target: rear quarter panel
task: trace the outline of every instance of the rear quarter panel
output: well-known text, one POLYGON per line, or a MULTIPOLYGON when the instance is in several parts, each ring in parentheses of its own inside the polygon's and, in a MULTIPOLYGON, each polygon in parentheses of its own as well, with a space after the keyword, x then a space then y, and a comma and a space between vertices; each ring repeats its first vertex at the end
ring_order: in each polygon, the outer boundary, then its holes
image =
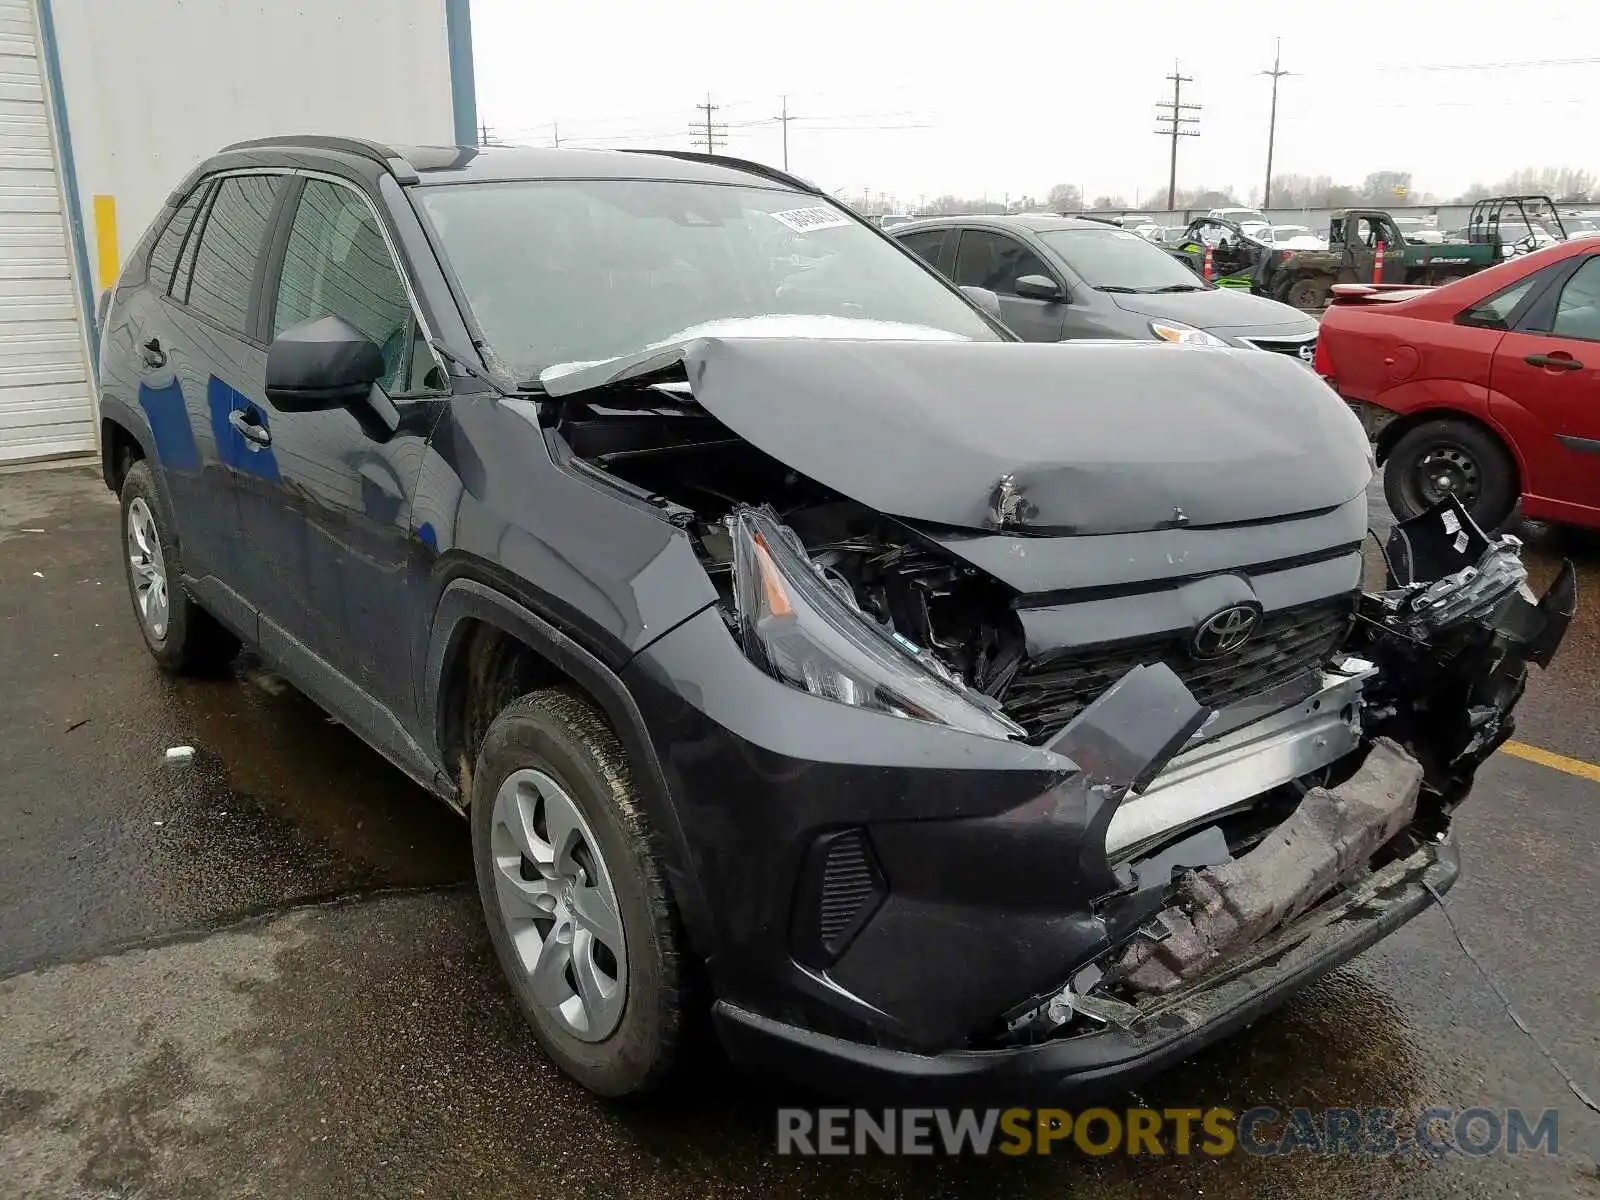
POLYGON ((1404 303, 1365 305, 1335 305, 1324 315, 1320 335, 1337 390, 1346 398, 1376 404, 1402 414, 1445 403, 1439 390, 1415 387, 1417 383, 1464 384, 1466 390, 1448 394, 1474 397, 1472 412, 1487 420, 1487 393, 1493 352, 1501 336, 1500 332, 1407 314, 1404 303))

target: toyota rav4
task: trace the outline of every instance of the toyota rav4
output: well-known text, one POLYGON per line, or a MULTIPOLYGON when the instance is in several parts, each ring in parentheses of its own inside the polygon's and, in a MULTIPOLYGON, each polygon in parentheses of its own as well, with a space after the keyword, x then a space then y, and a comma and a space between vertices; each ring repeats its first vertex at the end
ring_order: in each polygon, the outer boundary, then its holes
POLYGON ((1457 877, 1449 823, 1479 764, 1508 735, 1529 662, 1548 663, 1575 603, 1570 569, 1535 601, 1512 539, 1488 540, 1449 502, 1399 527, 1387 587, 1361 591, 1370 451, 1354 416, 1318 378, 1285 355, 1159 344, 1022 345, 922 261, 803 181, 748 162, 684 154, 387 147, 351 139, 297 136, 230 146, 183 181, 132 256, 105 311, 100 369, 104 480, 121 498, 127 581, 142 638, 167 670, 218 670, 244 645, 469 820, 483 913, 510 987, 544 1049, 570 1075, 606 1096, 646 1090, 681 1056, 685 1029, 708 1016, 731 1055, 851 1095, 1063 1091, 1149 1072, 1239 1025, 1406 922, 1457 877))

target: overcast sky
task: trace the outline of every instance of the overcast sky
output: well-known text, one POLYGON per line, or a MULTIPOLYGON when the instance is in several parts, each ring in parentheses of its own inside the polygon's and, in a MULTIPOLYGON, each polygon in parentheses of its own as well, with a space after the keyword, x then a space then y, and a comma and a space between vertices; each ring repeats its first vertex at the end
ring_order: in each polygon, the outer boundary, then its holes
POLYGON ((766 0, 616 0, 592 5, 471 0, 479 115, 506 141, 549 145, 557 122, 563 144, 690 148, 689 127, 708 92, 728 130, 726 152, 780 164, 783 149, 774 117, 789 94, 789 167, 832 191, 890 193, 909 205, 937 194, 1039 196, 1058 181, 1148 204, 1166 181, 1168 141, 1155 136, 1155 102, 1170 95, 1174 57, 1193 78, 1183 98, 1201 104, 1201 136, 1179 143, 1179 187, 1232 185, 1243 199, 1263 182, 1268 118, 1274 38, 1283 38, 1283 66, 1297 73, 1281 81, 1275 173, 1327 174, 1351 183, 1380 168, 1414 171, 1414 188, 1449 195, 1525 166, 1600 167, 1594 120, 1600 101, 1600 5, 1578 0, 1528 0, 1492 5, 1466 0, 1356 0, 1305 6, 1206 0, 989 5, 820 0, 781 4, 766 0))

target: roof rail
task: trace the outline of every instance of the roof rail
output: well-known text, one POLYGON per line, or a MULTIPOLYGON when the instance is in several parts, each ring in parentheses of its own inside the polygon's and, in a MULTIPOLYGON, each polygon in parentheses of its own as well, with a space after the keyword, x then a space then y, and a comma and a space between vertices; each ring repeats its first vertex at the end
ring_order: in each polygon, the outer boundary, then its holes
POLYGON ((385 167, 401 183, 416 183, 419 178, 415 169, 405 157, 392 147, 368 139, 325 135, 278 135, 236 142, 224 147, 222 152, 270 147, 319 149, 344 153, 367 159, 385 167))
POLYGON ((724 166, 760 176, 812 194, 824 194, 819 187, 787 172, 755 161, 701 152, 642 148, 626 148, 621 152, 629 153, 650 154, 683 160, 724 166))

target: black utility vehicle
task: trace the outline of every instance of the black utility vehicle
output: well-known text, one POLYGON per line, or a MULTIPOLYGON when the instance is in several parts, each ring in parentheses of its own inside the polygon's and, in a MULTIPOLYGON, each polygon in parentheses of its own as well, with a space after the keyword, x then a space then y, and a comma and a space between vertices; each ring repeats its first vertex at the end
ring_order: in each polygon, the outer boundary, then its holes
POLYGON ((1571 573, 1533 604, 1513 541, 1488 542, 1449 507, 1410 522, 1391 551, 1404 582, 1360 592, 1370 450, 1347 406, 1287 355, 1178 346, 1020 344, 917 257, 801 180, 739 160, 653 153, 391 148, 349 139, 294 137, 231 146, 185 179, 134 253, 105 310, 100 377, 105 480, 121 496, 128 582, 143 639, 168 670, 217 670, 244 644, 468 819, 492 944, 539 1040, 565 1071, 607 1096, 647 1089, 669 1070, 692 1022, 709 1015, 729 1052, 839 1091, 933 1095, 1124 1079, 1193 1052, 1414 916, 1457 872, 1448 826, 1478 764, 1508 733, 1528 660, 1548 661, 1572 607, 1571 573))

